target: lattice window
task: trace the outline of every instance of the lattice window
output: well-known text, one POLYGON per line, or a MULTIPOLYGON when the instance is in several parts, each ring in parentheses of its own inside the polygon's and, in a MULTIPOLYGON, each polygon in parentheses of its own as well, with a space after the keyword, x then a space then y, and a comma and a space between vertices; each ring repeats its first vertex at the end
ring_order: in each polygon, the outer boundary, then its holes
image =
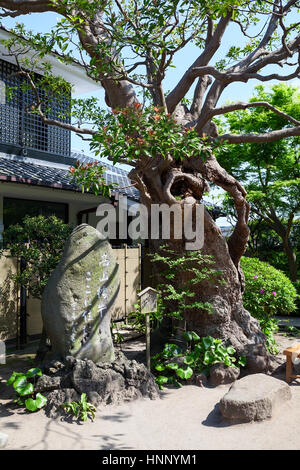
MULTIPOLYGON (((0 106, 0 144, 3 144, 20 147, 30 152, 31 149, 56 155, 66 156, 70 156, 70 131, 53 126, 49 126, 44 124, 38 115, 31 114, 26 111, 34 101, 33 91, 29 89, 25 93, 18 89, 13 94, 12 99, 5 98, 5 102, 1 101, 0 106)), ((0 59, 0 81, 4 82, 8 87, 19 87, 22 79, 21 77, 16 75, 17 70, 17 66, 0 59)), ((64 113, 69 103, 69 98, 57 100, 53 98, 50 104, 50 111, 47 116, 61 121, 69 122, 69 119, 61 117, 64 113)), ((40 90, 40 94, 44 93, 40 90)))

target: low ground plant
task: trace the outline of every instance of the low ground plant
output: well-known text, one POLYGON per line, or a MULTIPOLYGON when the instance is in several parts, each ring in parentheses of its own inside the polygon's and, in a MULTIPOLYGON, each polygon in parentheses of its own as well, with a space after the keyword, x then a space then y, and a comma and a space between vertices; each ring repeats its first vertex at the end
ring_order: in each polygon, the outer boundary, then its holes
POLYGON ((42 371, 38 368, 32 368, 25 373, 19 372, 13 372, 10 378, 7 380, 6 385, 9 386, 11 385, 14 389, 16 397, 13 402, 20 406, 24 406, 29 411, 33 412, 37 411, 45 406, 47 402, 47 398, 40 393, 36 393, 34 390, 35 383, 37 378, 38 377, 42 376, 42 371))
POLYGON ((153 372, 156 376, 156 382, 161 389, 167 384, 174 385, 180 387, 182 380, 186 381, 192 378, 193 374, 197 372, 208 375, 212 365, 217 363, 222 362, 228 367, 238 367, 243 366, 247 363, 245 357, 241 357, 237 360, 235 356, 236 350, 231 346, 225 346, 221 339, 216 339, 210 336, 204 337, 199 337, 197 333, 192 331, 183 333, 188 345, 185 351, 178 344, 167 343, 161 352, 152 357, 152 368, 153 372))
POLYGON ((65 410, 67 414, 74 415, 75 418, 81 421, 86 422, 89 418, 93 421, 95 417, 96 410, 95 406, 88 402, 87 403, 86 394, 82 392, 81 396, 80 401, 75 401, 67 403, 62 404, 61 407, 65 410))

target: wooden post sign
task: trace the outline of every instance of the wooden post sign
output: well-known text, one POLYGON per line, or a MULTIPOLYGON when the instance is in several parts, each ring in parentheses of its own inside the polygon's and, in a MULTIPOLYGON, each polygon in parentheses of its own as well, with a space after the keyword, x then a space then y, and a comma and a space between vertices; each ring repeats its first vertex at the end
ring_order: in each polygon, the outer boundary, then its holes
POLYGON ((146 335, 146 353, 147 367, 149 371, 151 367, 150 360, 150 313, 157 311, 157 301, 158 291, 157 291, 151 287, 146 288, 137 295, 140 297, 141 313, 145 313, 146 335))

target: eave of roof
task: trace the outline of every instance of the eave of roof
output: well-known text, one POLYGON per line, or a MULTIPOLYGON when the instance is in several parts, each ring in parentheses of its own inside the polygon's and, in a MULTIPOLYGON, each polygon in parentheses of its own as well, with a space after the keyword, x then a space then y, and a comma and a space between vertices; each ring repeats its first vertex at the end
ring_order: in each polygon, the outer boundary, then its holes
MULTIPOLYGON (((70 191, 81 192, 81 188, 76 184, 71 182, 71 176, 69 172, 70 165, 57 165, 52 162, 32 159, 14 155, 0 154, 0 181, 5 182, 24 184, 70 191)), ((104 175, 108 184, 115 183, 119 185, 112 190, 112 194, 116 193, 120 193, 135 201, 139 201, 139 192, 132 186, 125 170, 110 165, 104 164, 107 169, 104 175)), ((84 157, 84 161, 93 161, 93 159, 73 152, 72 157, 73 165, 79 157, 84 157)))
MULTIPOLYGON (((46 56, 46 60, 50 63, 54 74, 62 76, 66 81, 73 85, 73 95, 95 91, 101 89, 101 84, 96 82, 87 76, 85 68, 81 62, 74 60, 73 64, 68 65, 59 61, 63 56, 57 52, 53 52, 53 54, 46 56)), ((12 56, 5 55, 7 52, 3 44, 0 43, 0 57, 2 56, 3 60, 16 64, 15 58, 12 56)), ((12 33, 0 23, 0 39, 7 39, 12 36, 12 33)), ((42 68, 37 66, 36 72, 43 74, 42 68)), ((30 57, 30 52, 28 54, 30 57)))

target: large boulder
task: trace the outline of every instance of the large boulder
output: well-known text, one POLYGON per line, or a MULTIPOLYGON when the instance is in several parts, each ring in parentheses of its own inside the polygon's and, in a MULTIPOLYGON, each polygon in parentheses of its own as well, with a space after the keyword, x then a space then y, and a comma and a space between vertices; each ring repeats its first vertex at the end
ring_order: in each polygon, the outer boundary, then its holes
POLYGON ((42 315, 45 332, 51 343, 51 354, 63 359, 70 355, 80 359, 90 359, 96 363, 114 361, 114 351, 110 329, 111 314, 113 305, 118 293, 120 284, 117 264, 111 246, 101 233, 85 223, 75 228, 67 240, 61 260, 52 274, 44 290, 42 301, 42 315))
POLYGON ((249 375, 235 382, 219 403, 219 408, 222 415, 226 418, 232 420, 236 420, 244 422, 257 421, 261 421, 272 417, 275 410, 287 401, 291 399, 291 390, 287 383, 271 376, 260 373, 249 375))

